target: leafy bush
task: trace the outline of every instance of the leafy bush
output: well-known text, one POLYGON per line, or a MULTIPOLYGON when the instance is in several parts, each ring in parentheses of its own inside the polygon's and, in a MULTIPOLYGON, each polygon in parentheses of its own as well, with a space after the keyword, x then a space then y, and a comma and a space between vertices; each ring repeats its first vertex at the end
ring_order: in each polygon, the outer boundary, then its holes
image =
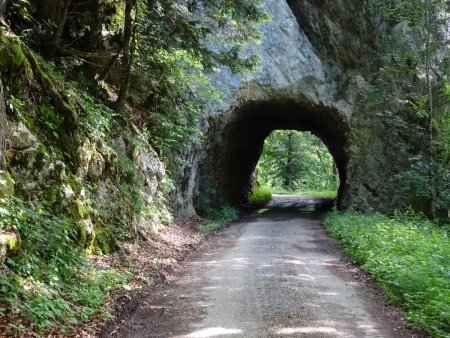
POLYGON ((249 201, 252 203, 263 203, 269 201, 272 197, 272 192, 270 188, 268 186, 264 185, 259 185, 258 187, 254 188, 251 192, 249 196, 249 201))
POLYGON ((207 209, 204 214, 205 220, 199 224, 197 228, 202 233, 208 233, 214 231, 222 226, 235 220, 239 218, 239 213, 237 209, 230 206, 226 205, 219 209, 207 209))
POLYGON ((343 213, 329 213, 325 220, 328 231, 343 245, 346 254, 357 263, 375 279, 393 302, 403 307, 409 320, 435 337, 447 337, 450 330, 450 262, 449 227, 437 227, 426 218, 410 212, 389 217, 378 214, 367 215, 353 212, 343 213))
POLYGON ((47 211, 44 206, 39 206, 34 209, 29 208, 19 199, 10 197, 0 199, 0 232, 15 232, 20 239, 15 250, 7 255, 6 263, 6 275, 1 277, 2 281, 0 289, 0 316, 5 316, 17 324, 9 326, 18 334, 26 327, 33 326, 35 331, 41 333, 51 329, 57 328, 63 332, 79 322, 87 320, 89 316, 98 311, 100 306, 104 301, 108 292, 127 282, 129 274, 112 269, 100 271, 94 270, 83 252, 76 244, 77 228, 75 224, 63 217, 53 215, 47 211))

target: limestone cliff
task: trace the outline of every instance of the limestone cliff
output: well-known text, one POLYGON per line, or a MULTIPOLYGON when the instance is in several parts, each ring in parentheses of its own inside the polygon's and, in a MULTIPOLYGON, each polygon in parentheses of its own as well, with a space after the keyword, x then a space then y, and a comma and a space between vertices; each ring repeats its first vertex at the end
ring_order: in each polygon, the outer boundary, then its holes
MULTIPOLYGON (((245 195, 249 188, 251 174, 257 162, 264 139, 272 130, 280 129, 308 130, 320 137, 327 146, 335 159, 340 174, 339 205, 343 208, 387 211, 415 202, 403 198, 395 199, 396 192, 402 183, 395 176, 408 166, 408 158, 414 154, 421 140, 406 137, 380 117, 379 111, 370 110, 363 101, 371 87, 368 78, 372 65, 369 61, 376 36, 383 33, 383 23, 371 14, 365 1, 319 1, 296 0, 284 1, 266 0, 266 7, 273 19, 260 27, 264 33, 261 45, 250 47, 249 52, 260 54, 261 61, 256 73, 243 76, 233 74, 224 68, 212 81, 224 94, 223 102, 208 107, 207 139, 206 146, 194 151, 192 156, 190 185, 184 189, 183 209, 187 213, 192 212, 192 201, 195 197, 198 207, 216 201, 234 203, 245 200, 245 195)), ((393 101, 390 106, 401 120, 404 107, 393 101)))

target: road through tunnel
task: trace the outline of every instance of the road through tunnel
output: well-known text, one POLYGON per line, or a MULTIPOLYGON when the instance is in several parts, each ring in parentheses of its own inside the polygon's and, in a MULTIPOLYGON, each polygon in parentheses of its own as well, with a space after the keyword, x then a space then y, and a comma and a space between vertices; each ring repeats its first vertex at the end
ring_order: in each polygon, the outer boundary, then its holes
POLYGON ((224 131, 218 154, 218 193, 222 202, 237 205, 245 203, 251 187, 252 174, 254 170, 262 151, 265 138, 273 131, 286 129, 310 132, 321 139, 334 159, 338 170, 340 182, 338 193, 338 203, 346 193, 347 169, 348 157, 346 151, 346 144, 347 126, 336 112, 326 107, 308 105, 302 102, 280 100, 276 101, 252 103, 236 111, 224 131))

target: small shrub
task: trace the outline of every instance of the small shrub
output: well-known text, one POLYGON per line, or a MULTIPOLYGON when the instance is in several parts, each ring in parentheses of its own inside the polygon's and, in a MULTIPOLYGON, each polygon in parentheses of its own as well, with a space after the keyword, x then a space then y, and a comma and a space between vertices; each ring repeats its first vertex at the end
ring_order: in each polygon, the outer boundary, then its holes
POLYGON ((213 231, 239 218, 239 213, 237 209, 230 206, 226 205, 219 209, 212 209, 210 208, 206 210, 204 216, 205 220, 198 225, 197 229, 202 233, 208 233, 213 231))
POLYGON ((326 227, 330 233, 344 248, 345 253, 371 275, 380 286, 393 301, 404 309, 409 320, 419 327, 428 332, 432 337, 447 337, 450 330, 450 261, 449 228, 436 226, 427 219, 411 212, 403 214, 398 213, 393 217, 389 217, 378 214, 364 214, 351 212, 343 213, 329 213, 325 220, 326 227))
POLYGON ((271 190, 268 186, 264 185, 261 185, 252 190, 249 196, 249 201, 252 203, 263 203, 268 201, 272 198, 272 194, 271 190))

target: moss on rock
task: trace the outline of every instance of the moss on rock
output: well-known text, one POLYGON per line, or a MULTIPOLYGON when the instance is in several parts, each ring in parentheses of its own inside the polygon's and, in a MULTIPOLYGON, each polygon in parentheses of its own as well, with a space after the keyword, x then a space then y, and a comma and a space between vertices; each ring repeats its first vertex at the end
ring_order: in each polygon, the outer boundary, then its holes
POLYGON ((31 67, 26 56, 23 51, 19 38, 12 36, 8 36, 2 28, 0 28, 0 72, 7 74, 11 77, 13 77, 19 74, 23 74, 27 79, 31 79, 32 75, 31 67))
POLYGON ((108 227, 104 225, 95 225, 94 239, 91 245, 86 251, 90 254, 107 254, 116 251, 118 247, 117 243, 111 231, 108 227))
POLYGON ((5 258, 12 252, 16 252, 19 250, 20 246, 20 239, 18 235, 13 232, 7 231, 9 232, 0 232, 0 267, 3 263, 5 258))
POLYGON ((14 194, 14 181, 9 173, 4 171, 0 170, 0 198, 3 197, 10 196, 14 194))

